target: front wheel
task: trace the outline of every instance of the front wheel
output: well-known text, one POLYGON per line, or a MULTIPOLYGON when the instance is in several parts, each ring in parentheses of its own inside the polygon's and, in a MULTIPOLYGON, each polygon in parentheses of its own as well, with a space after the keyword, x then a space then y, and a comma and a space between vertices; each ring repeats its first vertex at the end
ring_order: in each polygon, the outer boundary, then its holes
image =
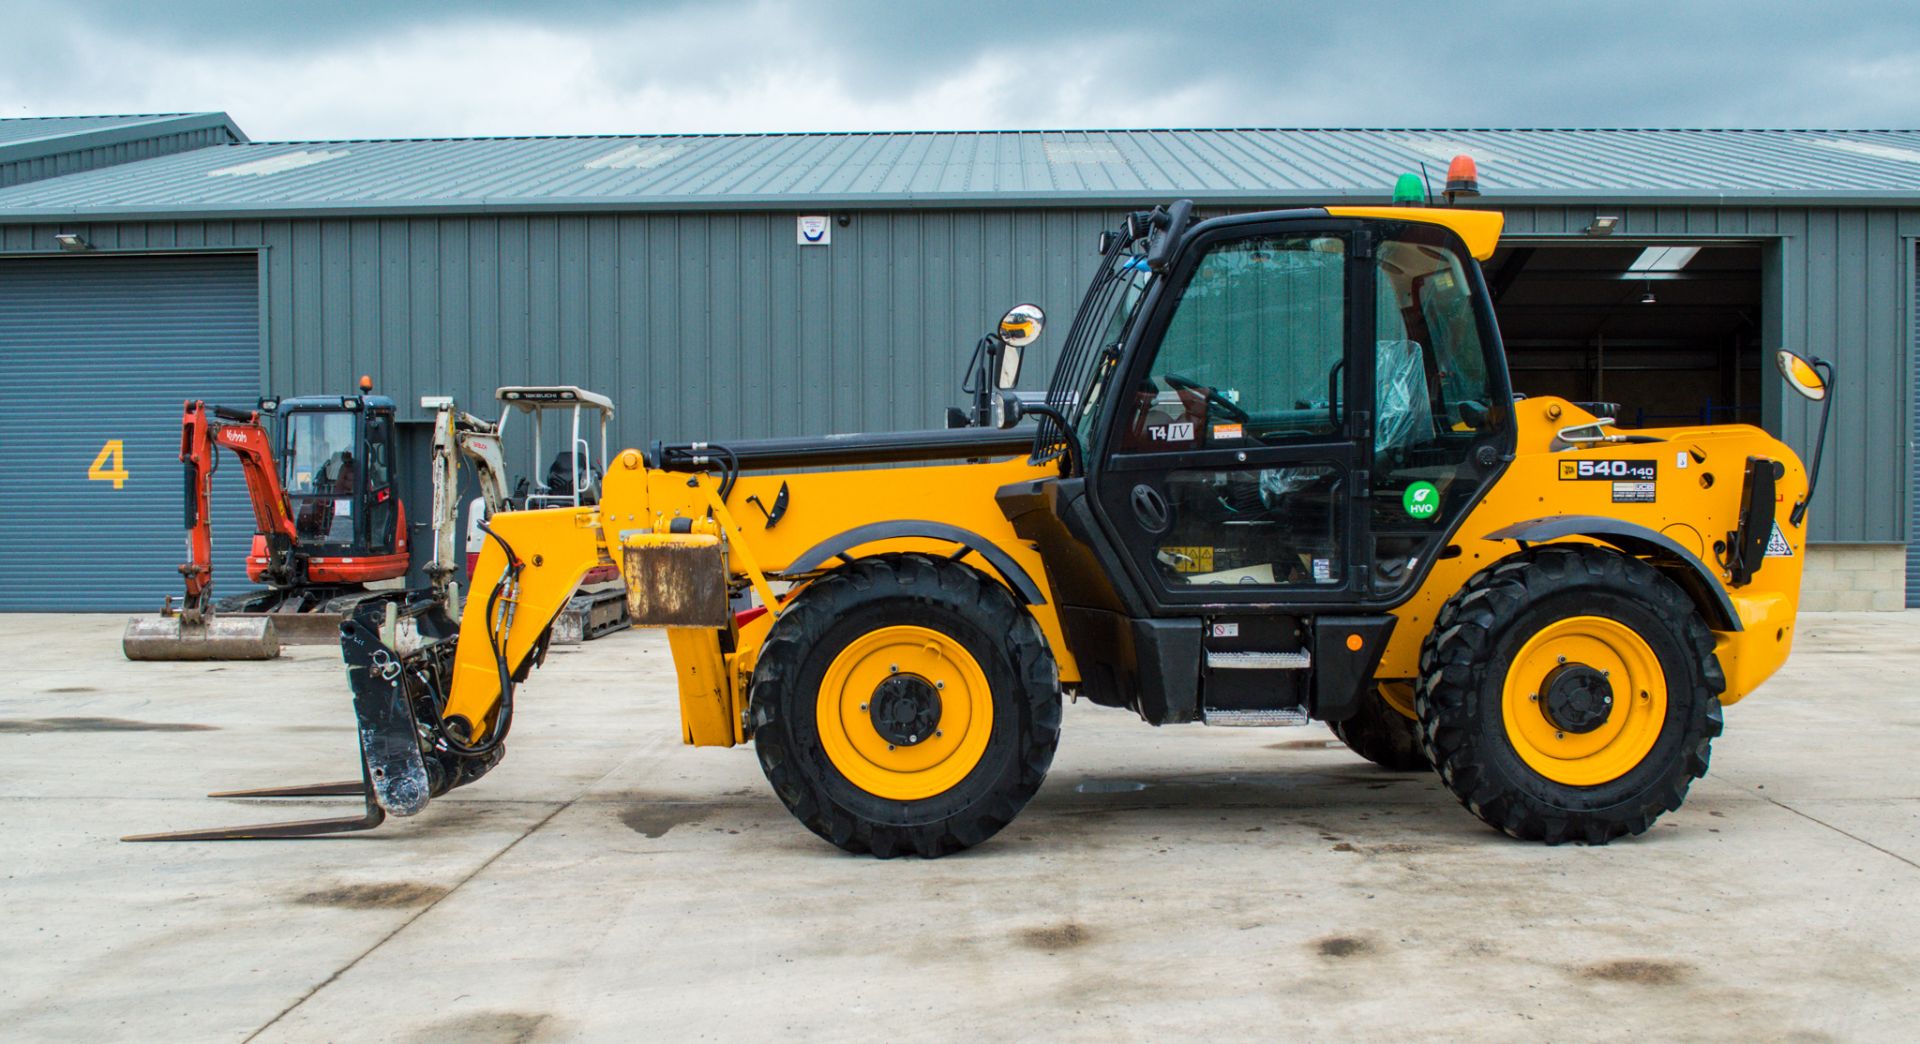
POLYGON ((1679 808, 1693 779, 1703 776, 1723 719, 1717 695, 1725 685, 1708 628, 1682 590, 1646 562, 1593 546, 1545 546, 1517 554, 1480 573, 1446 602, 1422 648, 1416 703, 1424 749, 1448 788, 1479 818, 1517 838, 1555 843, 1579 841, 1595 844, 1646 831, 1662 813, 1679 808))
POLYGON ((847 851, 888 857, 911 852, 933 858, 981 843, 1006 825, 1038 790, 1056 749, 1061 719, 1059 675, 1036 622, 999 583, 964 565, 920 555, 896 555, 861 560, 814 582, 774 624, 755 666, 750 696, 754 742, 764 771, 784 805, 810 830, 847 851))

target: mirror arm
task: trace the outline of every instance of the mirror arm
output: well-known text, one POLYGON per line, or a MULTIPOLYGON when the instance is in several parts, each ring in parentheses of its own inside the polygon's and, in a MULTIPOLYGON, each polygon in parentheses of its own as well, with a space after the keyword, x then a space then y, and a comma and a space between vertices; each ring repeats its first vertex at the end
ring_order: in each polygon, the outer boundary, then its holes
POLYGON ((1085 474, 1083 452, 1076 433, 1062 412, 1049 404, 1022 402, 1015 392, 1004 392, 1000 399, 1003 421, 1000 427, 1011 428, 1028 415, 1052 420, 1058 427, 1062 435, 1067 467, 1063 477, 1071 477, 1076 474, 1085 474))
POLYGON ((1822 399, 1822 413, 1814 446, 1813 461, 1809 471, 1807 492, 1790 513, 1790 523, 1797 528, 1802 524, 1816 489, 1824 453, 1824 447, 1835 391, 1831 364, 1817 357, 1809 357, 1807 361, 1819 372, 1825 385, 1825 394, 1822 399))
POLYGON ((973 422, 975 427, 985 427, 991 425, 993 397, 995 393, 997 371, 1003 343, 998 336, 990 333, 984 336, 977 343, 973 359, 974 369, 971 375, 972 388, 963 386, 963 390, 973 395, 973 422))

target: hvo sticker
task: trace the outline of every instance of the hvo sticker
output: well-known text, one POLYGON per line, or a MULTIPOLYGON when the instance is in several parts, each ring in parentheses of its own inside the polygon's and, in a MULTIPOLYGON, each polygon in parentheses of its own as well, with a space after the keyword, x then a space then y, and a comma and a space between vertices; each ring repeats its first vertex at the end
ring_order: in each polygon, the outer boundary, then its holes
POLYGON ((1418 481, 1409 486, 1403 494, 1403 509, 1408 516, 1416 520, 1424 521, 1432 518, 1437 512, 1440 500, 1437 488, 1431 483, 1426 481, 1418 481))

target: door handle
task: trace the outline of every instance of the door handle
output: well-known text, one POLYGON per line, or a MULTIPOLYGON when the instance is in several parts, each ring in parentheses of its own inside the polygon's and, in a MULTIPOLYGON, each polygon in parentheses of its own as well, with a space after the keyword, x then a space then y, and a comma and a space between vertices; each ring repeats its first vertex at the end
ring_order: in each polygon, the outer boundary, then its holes
POLYGON ((1153 534, 1160 534, 1170 528, 1172 520, 1170 507, 1162 494, 1151 486, 1144 484, 1138 484, 1131 490, 1130 501, 1137 520, 1146 531, 1153 534))

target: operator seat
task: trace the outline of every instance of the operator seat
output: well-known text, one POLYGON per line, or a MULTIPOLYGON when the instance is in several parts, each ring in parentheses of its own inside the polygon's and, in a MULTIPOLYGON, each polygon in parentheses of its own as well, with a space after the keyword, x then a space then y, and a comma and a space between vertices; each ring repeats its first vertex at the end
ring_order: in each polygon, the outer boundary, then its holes
POLYGON ((548 470, 545 483, 547 496, 555 498, 570 498, 574 497, 573 478, 576 466, 583 483, 579 498, 579 504, 588 505, 597 503, 595 476, 591 470, 589 460, 585 451, 577 449, 571 452, 564 450, 557 453, 548 470))

